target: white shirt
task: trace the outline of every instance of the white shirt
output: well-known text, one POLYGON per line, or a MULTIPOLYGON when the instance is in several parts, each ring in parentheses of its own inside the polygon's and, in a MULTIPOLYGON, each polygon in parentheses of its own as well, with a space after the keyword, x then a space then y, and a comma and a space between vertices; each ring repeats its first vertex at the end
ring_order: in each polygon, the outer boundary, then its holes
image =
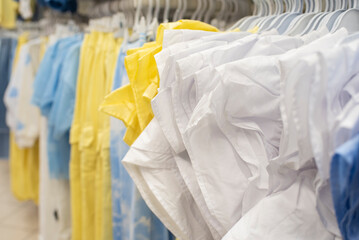
POLYGON ((7 123, 10 128, 15 134, 15 140, 19 147, 32 147, 39 136, 40 112, 38 108, 31 104, 31 99, 33 91, 32 87, 37 69, 40 63, 40 49, 41 39, 35 39, 22 46, 19 54, 19 58, 4 96, 4 101, 7 108, 7 115, 6 117, 7 123))
MULTIPOLYGON (((176 143, 172 144, 174 139, 178 138, 178 133, 171 133, 175 128, 176 130, 173 120, 171 105, 171 81, 175 80, 171 70, 173 63, 170 61, 166 61, 166 57, 162 57, 161 55, 157 55, 156 58, 159 66, 164 62, 163 67, 159 67, 160 76, 161 76, 161 85, 160 92, 153 101, 153 108, 156 119, 159 119, 159 123, 157 120, 151 123, 152 128, 163 131, 162 135, 169 141, 162 142, 161 147, 166 150, 156 150, 156 146, 152 146, 152 151, 155 150, 161 152, 161 155, 166 155, 168 159, 168 165, 175 164, 170 175, 177 175, 177 184, 180 186, 185 183, 186 185, 182 186, 182 190, 176 192, 183 192, 183 195, 191 195, 194 199, 200 209, 200 214, 204 215, 205 219, 200 219, 199 222, 205 222, 209 227, 213 238, 218 239, 218 233, 222 237, 229 228, 230 227, 224 228, 217 219, 210 214, 202 197, 201 199, 201 192, 196 180, 196 176, 193 171, 188 156, 185 152, 179 152, 172 157, 171 156, 176 150, 176 143), (167 68, 165 63, 170 63, 170 65, 167 68), (166 90, 162 90, 164 86, 166 90), (157 125, 160 124, 161 128, 157 125), (172 146, 172 151, 170 146, 172 146), (213 231, 214 228, 216 232, 213 231)), ((145 181, 152 185, 154 183, 145 179, 141 180, 145 176, 144 172, 149 170, 147 168, 143 170, 143 161, 150 163, 156 160, 154 156, 144 156, 145 155, 140 156, 140 152, 147 148, 145 143, 142 138, 146 138, 142 136, 135 143, 131 148, 136 150, 126 156, 124 160, 125 165, 136 182, 136 179, 141 182, 145 181), (141 170, 141 177, 136 174, 137 170, 141 170)), ((168 213, 172 214, 172 212, 177 211, 183 207, 179 204, 177 208, 174 203, 178 204, 173 200, 170 205, 163 203, 162 205, 168 213)), ((146 191, 144 198, 148 202, 156 202, 149 193, 157 188, 152 187, 153 189, 149 190, 143 189, 142 194, 146 191)), ((292 40, 291 44, 283 46, 295 46, 300 45, 298 39, 292 38, 287 38, 292 40), (294 42, 299 44, 293 44, 294 42)), ((175 51, 166 53, 170 56, 173 55, 181 56, 181 51, 172 47, 175 51)), ((186 213, 182 209, 182 214, 179 216, 184 216, 179 218, 174 218, 175 222, 182 223, 186 213)), ((156 171, 156 175, 161 174, 165 175, 168 174, 167 170, 162 170, 160 171, 156 171)), ((158 196, 158 198, 169 199, 170 197, 164 190, 163 192, 166 196, 158 196)), ((168 190, 174 188, 175 180, 168 186, 168 190)), ((158 134, 153 134, 152 139, 156 139, 155 142, 159 140, 158 134)), ((175 229, 177 226, 166 226, 170 229, 175 229)), ((188 236, 188 239, 197 239, 192 236, 188 236)), ((177 225, 184 226, 189 224, 184 223, 177 225)), ((232 52, 232 55, 237 55, 237 52, 232 52)), ((157 214, 158 215, 163 215, 164 218, 165 213, 157 214)), ((204 47, 202 42, 200 49, 204 47)), ((198 47, 200 45, 194 45, 194 48, 198 47)), ((143 134, 148 137, 150 134, 143 134)), ((182 48, 186 44, 181 44, 182 48)), ((244 52, 249 51, 244 48, 244 52)), ((166 48, 170 51, 171 47, 166 48)), ((179 196, 174 195, 175 199, 179 196)), ((176 44, 177 48, 180 45, 176 44)), ((191 223, 190 225, 195 225, 191 223)), ((174 230, 172 231, 176 234, 174 230)))
MULTIPOLYGON (((217 213, 218 218, 225 226, 230 227, 252 208, 267 194, 270 179, 267 170, 269 160, 277 156, 281 137, 282 123, 280 108, 280 80, 283 71, 278 61, 278 57, 263 57, 250 58, 227 64, 216 69, 222 74, 220 83, 213 92, 202 98, 198 104, 192 116, 185 134, 186 144, 201 190, 213 213, 217 213)), ((310 47, 306 46, 302 49, 313 49, 330 46, 331 42, 323 40, 321 44, 310 47)), ((294 49, 291 54, 295 59, 298 55, 294 49)), ((301 50, 304 55, 305 50, 301 50)))

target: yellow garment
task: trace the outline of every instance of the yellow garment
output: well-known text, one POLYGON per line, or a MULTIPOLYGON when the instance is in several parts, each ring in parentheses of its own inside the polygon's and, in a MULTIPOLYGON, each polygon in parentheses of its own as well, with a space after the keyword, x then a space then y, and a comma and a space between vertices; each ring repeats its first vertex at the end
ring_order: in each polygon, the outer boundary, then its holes
MULTIPOLYGON (((20 200, 32 200, 36 203, 38 203, 39 193, 39 144, 37 140, 32 148, 19 148, 15 141, 14 133, 10 133, 10 164, 11 186, 12 191, 15 197, 20 200)), ((13 69, 14 69, 18 61, 20 50, 23 45, 27 42, 27 38, 28 34, 24 32, 18 39, 18 43, 14 58, 13 65, 13 69)))
POLYGON ((126 133, 123 140, 129 145, 133 143, 153 118, 153 114, 151 106, 151 100, 156 96, 159 85, 159 77, 155 60, 154 55, 162 50, 162 45, 164 30, 169 29, 185 29, 209 31, 219 31, 215 27, 198 21, 188 20, 182 20, 172 23, 165 23, 160 25, 157 31, 156 42, 146 43, 143 47, 128 51, 128 55, 125 59, 125 65, 130 83, 114 91, 106 97, 100 109, 104 112, 123 121, 127 129, 126 133))
POLYGON ((250 33, 253 33, 254 34, 258 32, 259 30, 259 26, 256 26, 251 29, 247 31, 250 33))
POLYGON ((75 108, 70 140, 71 146, 70 176, 73 226, 73 232, 72 239, 75 240, 81 239, 86 240, 109 240, 113 238, 112 233, 112 211, 111 188, 111 176, 109 150, 110 139, 109 134, 110 121, 108 116, 98 111, 98 107, 106 95, 110 92, 114 75, 116 61, 121 44, 121 40, 115 40, 112 34, 94 32, 85 36, 81 51, 79 72, 78 76, 75 108))
POLYGON ((13 0, 0 0, 0 26, 4 28, 11 29, 15 28, 16 26, 16 19, 17 15, 18 3, 13 0))

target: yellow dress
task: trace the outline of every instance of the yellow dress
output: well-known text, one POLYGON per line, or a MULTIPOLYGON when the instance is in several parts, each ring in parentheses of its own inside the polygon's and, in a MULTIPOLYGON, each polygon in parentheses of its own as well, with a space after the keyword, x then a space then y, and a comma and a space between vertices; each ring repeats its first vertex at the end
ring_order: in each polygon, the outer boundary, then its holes
MULTIPOLYGON (((37 140, 33 147, 29 148, 19 148, 15 141, 14 133, 10 133, 10 168, 11 188, 14 195, 17 199, 22 200, 32 200, 36 203, 38 203, 39 193, 39 143, 37 140)), ((13 69, 14 69, 18 61, 20 50, 22 46, 26 43, 29 35, 25 33, 18 38, 18 43, 14 58, 13 69)))
POLYGON ((17 14, 18 4, 16 1, 10 0, 0 0, 0 26, 7 29, 12 29, 16 27, 16 20, 17 14))
POLYGON ((209 31, 219 31, 215 27, 198 21, 188 20, 181 20, 176 22, 161 24, 157 31, 156 42, 146 43, 143 47, 129 51, 128 55, 125 59, 125 65, 130 82, 131 83, 119 89, 114 91, 106 97, 100 109, 106 113, 123 121, 127 129, 126 133, 123 140, 129 145, 133 143, 153 118, 153 114, 151 106, 151 101, 157 93, 157 90, 159 86, 159 77, 155 60, 154 55, 162 50, 162 45, 164 30, 169 29, 185 29, 209 31))
POLYGON ((111 188, 111 177, 109 151, 109 117, 97 110, 105 95, 110 92, 114 73, 117 56, 121 45, 121 40, 115 40, 112 34, 94 32, 85 36, 81 51, 79 73, 78 77, 74 118, 71 130, 71 151, 70 174, 71 193, 73 225, 73 240, 83 239, 86 240, 103 240, 112 239, 112 211, 111 188))

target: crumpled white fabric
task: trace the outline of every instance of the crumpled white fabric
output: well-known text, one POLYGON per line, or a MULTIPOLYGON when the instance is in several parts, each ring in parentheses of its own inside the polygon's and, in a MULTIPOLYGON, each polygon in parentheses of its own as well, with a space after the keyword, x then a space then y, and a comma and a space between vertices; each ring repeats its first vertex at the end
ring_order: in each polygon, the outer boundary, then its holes
POLYGON ((307 90, 321 67, 315 54, 327 50, 347 36, 346 31, 341 30, 334 34, 329 34, 317 40, 325 32, 316 32, 302 38, 266 35, 232 36, 230 40, 220 39, 219 33, 199 39, 183 38, 180 33, 172 44, 168 44, 156 57, 161 80, 159 93, 151 103, 155 117, 130 149, 123 162, 150 208, 179 239, 220 239, 226 234, 224 239, 269 239, 335 239, 339 237, 330 201, 323 204, 317 198, 329 199, 325 192, 321 190, 317 173, 317 165, 310 153, 311 145, 303 140, 309 136, 307 122, 308 109, 300 101, 309 101, 311 92, 307 90), (301 77, 306 78, 301 86, 301 77))
MULTIPOLYGON (((280 80, 283 76, 284 70, 278 61, 280 57, 272 56, 250 58, 227 64, 216 69, 222 74, 221 80, 215 89, 200 100, 192 116, 187 128, 185 136, 189 144, 187 148, 200 186, 208 206, 221 222, 230 227, 234 224, 270 192, 269 185, 270 180, 267 169, 270 160, 278 156, 282 130, 282 122, 280 108, 280 80)), ((342 35, 329 36, 317 44, 307 45, 297 50, 292 50, 282 56, 290 56, 294 59, 311 51, 322 48, 327 48, 333 44, 329 39, 338 41, 342 35)), ((282 173, 288 178, 284 178, 287 188, 296 178, 280 172, 271 172, 280 177, 282 173)))

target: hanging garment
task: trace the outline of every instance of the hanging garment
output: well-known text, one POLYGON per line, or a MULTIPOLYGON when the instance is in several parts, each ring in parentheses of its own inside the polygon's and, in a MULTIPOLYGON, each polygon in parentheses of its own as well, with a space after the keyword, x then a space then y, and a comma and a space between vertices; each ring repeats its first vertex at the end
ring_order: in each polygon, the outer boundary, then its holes
POLYGON ((43 118, 41 123, 41 188, 40 190, 41 196, 44 200, 40 207, 40 237, 47 239, 54 234, 59 239, 71 239, 71 219, 70 196, 70 189, 68 177, 70 155, 69 136, 69 131, 72 119, 72 114, 71 99, 66 99, 63 104, 69 103, 66 107, 57 105, 61 98, 74 96, 74 89, 67 88, 76 84, 77 76, 77 68, 79 51, 82 39, 82 36, 78 36, 63 38, 57 41, 57 37, 52 36, 50 44, 54 43, 47 50, 43 61, 37 74, 34 86, 35 91, 32 100, 40 107, 41 111, 49 119, 43 118), (58 137, 54 134, 57 129, 53 126, 55 121, 61 121, 58 127, 63 128, 58 137))
POLYGON ((69 167, 70 155, 69 134, 73 117, 73 113, 75 101, 76 84, 78 72, 80 49, 83 41, 77 41, 70 47, 69 47, 67 52, 63 59, 63 66, 59 78, 58 86, 56 92, 53 96, 54 96, 53 102, 48 121, 48 130, 49 128, 48 140, 50 147, 48 147, 48 155, 52 157, 52 161, 49 162, 54 166, 49 168, 52 178, 58 178, 69 179, 69 167))
POLYGON ((71 200, 72 226, 72 240, 82 239, 82 214, 84 206, 82 206, 81 180, 80 161, 80 154, 78 140, 79 142, 80 125, 81 121, 80 116, 80 103, 84 104, 84 100, 83 95, 88 92, 79 88, 84 86, 83 82, 88 76, 87 74, 91 69, 89 60, 93 60, 93 52, 89 45, 94 42, 98 35, 85 35, 83 43, 81 49, 77 83, 76 88, 76 96, 74 111, 74 115, 70 133, 71 154, 70 157, 70 178, 71 200))
MULTIPOLYGON (((286 70, 294 67, 298 58, 317 49, 328 47, 342 39, 345 33, 339 32, 311 43, 282 55, 278 63, 276 56, 251 58, 227 64, 217 68, 222 77, 215 90, 201 99, 196 108, 188 125, 185 136, 191 145, 188 151, 194 154, 191 160, 195 169, 199 183, 203 188, 202 192, 207 195, 204 199, 210 199, 215 211, 230 214, 222 220, 233 226, 237 221, 240 226, 243 217, 268 194, 274 191, 278 192, 288 188, 295 180, 296 173, 286 171, 287 174, 267 171, 269 167, 277 168, 274 161, 273 166, 269 163, 274 159, 287 159, 292 156, 282 155, 278 157, 283 125, 281 117, 279 101, 280 97, 279 87, 281 78, 286 77, 286 70), (243 186, 239 188, 229 190, 224 181, 215 185, 211 184, 213 179, 222 176, 237 176, 238 180, 231 178, 233 186, 243 186), (229 201, 234 201, 227 205, 226 210, 221 206, 223 198, 215 199, 218 194, 219 190, 222 196, 232 194, 229 201), (287 184, 274 188, 268 184, 278 178, 287 184), (214 157, 214 147, 219 145, 223 148, 222 156, 214 157), (226 164, 218 165, 219 159, 227 159, 226 164), (213 147, 206 151, 201 150, 210 143, 213 147), (283 61, 292 63, 284 68, 282 64, 283 61), (245 105, 249 100, 256 108, 245 105), (215 136, 208 142, 203 142, 209 136, 215 136), (204 166, 211 166, 207 171, 203 171, 204 166), (234 200, 233 191, 239 191, 235 194, 238 198, 234 200), (223 193, 226 188, 232 193, 223 193), (261 72, 254 71, 258 66, 261 72), (236 98, 242 97, 241 102, 236 98), (231 214, 238 213, 236 217, 231 214)), ((320 230, 320 225, 311 225, 313 231, 320 230)), ((263 237, 261 230, 252 233, 263 237)), ((239 236, 246 237, 245 232, 239 236)), ((276 216, 280 219, 280 211, 276 216)), ((248 235, 250 239, 256 235, 248 235)), ((283 215, 287 211, 283 208, 283 215)), ((318 221, 320 216, 316 212, 318 221)), ((309 161, 306 166, 311 166, 309 161)), ((267 201, 263 200, 263 204, 267 201)))
POLYGON ((1 0, 0 5, 0 26, 7 29, 14 29, 16 26, 17 11, 18 7, 18 3, 12 0, 1 0))
MULTIPOLYGON (((65 38, 60 40, 53 46, 49 47, 49 51, 53 53, 52 58, 47 61, 43 61, 44 65, 39 71, 35 83, 35 91, 32 99, 36 99, 36 104, 40 109, 43 115, 48 118, 48 124, 47 149, 49 164, 48 163, 51 178, 64 179, 69 179, 69 166, 70 154, 69 135, 61 135, 57 139, 54 134, 56 109, 53 107, 57 97, 59 97, 59 84, 61 83, 63 74, 73 74, 71 79, 77 78, 77 69, 69 73, 67 68, 63 65, 68 62, 77 61, 76 57, 72 59, 67 55, 74 51, 76 52, 77 45, 82 43, 82 35, 65 38), (52 47, 57 48, 52 51, 52 47), (50 71, 46 69, 50 67, 50 71), (46 74, 50 72, 50 76, 46 74), (41 82, 45 82, 42 85, 41 82)), ((72 121, 72 115, 67 116, 63 116, 63 118, 68 118, 68 122, 72 121)))
MULTIPOLYGON (((175 76, 168 75, 165 79, 168 81, 173 80, 166 85, 170 86, 164 89, 166 90, 161 90, 152 103, 155 116, 158 119, 167 139, 171 146, 178 155, 174 154, 178 168, 189 189, 197 202, 197 205, 203 208, 201 212, 205 212, 206 220, 212 219, 213 222, 208 224, 217 225, 217 229, 223 237, 226 231, 223 227, 218 228, 220 224, 210 216, 204 200, 200 200, 199 197, 201 196, 198 184, 195 178, 195 174, 190 165, 189 157, 187 153, 181 153, 184 149, 182 138, 178 132, 176 134, 174 131, 177 127, 174 120, 175 116, 185 117, 182 115, 177 113, 175 114, 172 109, 178 109, 169 106, 172 104, 171 89, 174 97, 179 92, 175 83, 178 83, 181 78, 177 76, 177 81, 175 81, 175 76)), ((283 39, 279 40, 271 39, 273 41, 258 41, 258 45, 253 45, 259 48, 260 45, 264 55, 264 53, 271 54, 270 48, 273 53, 284 51, 279 48, 275 48, 276 45, 280 46, 285 50, 286 47, 292 47, 300 44, 300 41, 296 41, 296 39, 288 39, 283 39), (271 44, 267 46, 268 50, 266 53, 264 42, 270 42, 271 44)), ((241 58, 244 54, 255 55, 255 51, 249 51, 254 48, 252 44, 256 43, 257 37, 255 36, 247 37, 248 41, 247 45, 243 45, 241 40, 242 52, 237 45, 238 51, 231 51, 234 58, 241 58)), ((211 51, 216 49, 216 59, 218 62, 221 58, 226 61, 230 56, 225 57, 225 55, 218 55, 221 53, 225 53, 216 47, 202 52, 204 56, 211 51)), ((209 56, 207 61, 196 61, 199 59, 195 57, 195 62, 203 65, 205 63, 211 63, 209 56)), ((188 100, 188 96, 181 101, 173 102, 177 104, 188 100)), ((183 60, 188 60, 187 64, 192 62, 188 59, 184 58, 176 60, 179 62, 183 60)), ((192 68, 186 69, 186 74, 190 74, 192 68)), ((190 47, 188 51, 193 53, 190 47)), ((180 55, 182 54, 177 54, 177 59, 180 55)), ((191 92, 187 88, 187 92, 191 92)), ((199 68, 202 65, 198 65, 199 68)), ((193 70, 192 77, 194 72, 193 70)))
POLYGON ((5 93, 4 100, 8 110, 7 119, 7 123, 15 134, 16 141, 19 147, 26 148, 32 147, 39 136, 39 119, 40 115, 38 109, 30 103, 30 101, 33 91, 32 86, 36 72, 40 63, 40 55, 41 39, 36 39, 30 41, 22 46, 19 56, 17 67, 12 75, 10 83, 5 93))
MULTIPOLYGON (((3 96, 10 80, 13 59, 17 44, 17 40, 12 38, 4 37, 0 37, 0 67, 1 71, 0 86, 0 95, 3 96)), ((0 103, 0 157, 6 159, 9 157, 9 129, 6 123, 6 106, 2 100, 0 103)))
MULTIPOLYGON (((196 180, 190 180, 194 178, 194 173, 191 173, 191 167, 186 166, 186 160, 185 160, 188 155, 187 153, 180 153, 181 151, 180 150, 176 160, 177 164, 182 164, 178 166, 180 166, 182 171, 183 178, 191 192, 193 193, 193 195, 197 202, 197 205, 200 206, 201 210, 202 210, 202 214, 205 214, 206 218, 207 224, 212 227, 218 231, 217 236, 213 236, 216 238, 219 238, 218 234, 222 235, 223 236, 226 232, 222 225, 221 227, 217 220, 209 215, 208 214, 208 209, 205 208, 207 208, 204 204, 204 200, 201 200, 199 187, 196 187, 196 180), (181 160, 183 164, 180 163, 181 160)), ((173 146, 177 145, 178 141, 174 141, 178 135, 175 133, 171 134, 171 131, 176 128, 174 128, 168 127, 171 122, 173 123, 170 116, 167 116, 168 115, 167 114, 172 112, 171 108, 168 108, 162 104, 161 108, 156 106, 161 99, 161 103, 171 103, 171 99, 165 98, 166 99, 162 98, 167 96, 169 95, 164 95, 165 92, 170 93, 167 88, 167 90, 163 91, 157 96, 156 97, 153 102, 153 108, 156 117, 160 118, 161 123, 159 125, 164 126, 162 130, 165 132, 164 136, 171 142, 173 146), (159 113, 158 109, 161 109, 161 113, 159 113), (166 119, 165 116, 166 116, 168 117, 166 119)), ((243 50, 243 54, 247 53, 249 47, 252 46, 255 41, 256 37, 254 36, 249 36, 247 45, 243 44, 242 43, 243 50)), ((170 148, 165 152, 161 153, 163 154, 167 154, 173 162, 172 165, 175 164, 171 151, 168 151, 170 148)), ((241 53, 238 51, 231 51, 232 55, 238 56, 240 59, 241 53)), ((172 207, 174 202, 170 200, 171 204, 166 207, 171 209, 177 207, 172 207)), ((136 144, 136 148, 139 150, 144 148, 142 147, 144 146, 138 147, 137 146, 139 146, 144 143, 140 143, 139 145, 136 144)), ((300 41, 298 41, 295 39, 291 42, 295 43, 299 44, 300 41)), ((285 42, 281 42, 277 44, 280 45, 286 46, 285 42)), ((162 59, 163 63, 171 62, 165 59, 162 59)), ((217 61, 219 58, 220 54, 216 55, 215 54, 217 61)), ((163 176, 165 176, 166 174, 166 170, 163 170, 163 176)), ((168 73, 171 73, 174 72, 169 69, 168 68, 168 73)), ((188 54, 193 53, 193 49, 192 51, 188 51, 187 55, 188 54)), ((131 159, 126 157, 125 162, 127 164, 128 164, 127 159, 131 159)), ((273 46, 269 46, 267 47, 272 47, 272 49, 276 49, 273 44, 273 46)), ((151 158, 149 154, 148 153, 148 157, 152 159, 156 159, 155 157, 151 158)), ((142 163, 138 162, 135 164, 138 165, 142 165, 142 163)), ((179 173, 178 170, 173 169, 172 171, 175 171, 179 173)), ((179 148, 178 147, 174 147, 174 149, 178 150, 179 148)), ((292 44, 287 44, 287 46, 292 46, 292 44)), ((213 37, 208 37, 209 39, 213 39, 213 37)), ((188 44, 189 46, 193 46, 193 44, 188 44)), ((158 63, 158 66, 161 66, 161 63, 158 63)), ((166 78, 168 79, 164 79, 164 80, 168 80, 172 78, 166 78)), ((170 81, 167 85, 171 85, 170 81)), ((182 178, 179 174, 178 179, 179 178, 182 178)), ((186 192, 189 190, 181 190, 186 192)), ((242 34, 243 37, 247 34, 242 34)), ((152 141, 147 143, 152 144, 152 141)), ((155 171, 159 173, 158 169, 155 171)), ((139 157, 136 157, 136 158, 136 162, 138 158, 139 157)), ((226 59, 224 55, 223 59, 226 59)), ((152 149, 156 149, 153 146, 152 149)), ((159 164, 157 164, 152 165, 155 166, 159 164)), ((153 168, 151 168, 147 170, 151 170, 153 168)), ((173 174, 174 173, 169 174, 172 176, 173 174)), ((144 186, 140 187, 144 189, 144 186)), ((148 197, 144 198, 148 200, 148 197)), ((150 200, 154 202, 154 199, 150 200)), ((179 210, 179 212, 184 212, 180 210, 179 210)), ((172 184, 170 187, 173 188, 172 184)), ((176 48, 173 49, 178 49, 178 47, 176 48)), ((163 149, 163 146, 160 147, 163 149)), ((178 193, 175 190, 176 194, 178 193)), ((161 75, 161 79, 163 79, 162 77, 161 75)), ((162 82, 161 80, 161 84, 162 86, 162 82)), ((167 143, 166 145, 169 147, 167 143)), ((143 155, 141 158, 143 159, 143 155)), ((135 158, 133 158, 133 162, 134 160, 135 158)), ((145 190, 143 191, 147 191, 149 190, 145 190)), ((134 157, 135 155, 131 156, 134 157)), ((167 175, 169 178, 168 173, 167 175)), ((280 51, 283 52, 283 50, 280 51)), ((158 138, 158 136, 155 137, 158 138)), ((169 198, 168 195, 167 198, 169 198)), ((242 35, 237 35, 240 36, 242 35)), ((175 46, 177 45, 172 45, 175 46)), ((163 142, 162 145, 164 144, 163 142)), ((136 176, 135 179, 137 178, 136 176)))
POLYGON ((49 172, 47 148, 48 141, 47 140, 48 133, 47 132, 47 119, 42 116, 40 120, 40 184, 39 224, 39 239, 42 240, 52 239, 59 240, 70 240, 72 232, 71 229, 71 217, 70 192, 69 180, 65 179, 55 179, 51 178, 49 172))
POLYGON ((109 130, 110 126, 109 117, 98 111, 98 107, 103 100, 106 94, 110 92, 115 71, 116 60, 122 40, 115 40, 111 34, 106 34, 97 32, 93 32, 85 37, 81 52, 74 116, 70 134, 71 148, 70 176, 72 196, 73 214, 73 239, 112 239, 111 180, 111 174, 109 150, 110 140, 109 130))
POLYGON ((161 24, 157 32, 156 42, 147 43, 141 48, 128 52, 128 55, 125 59, 125 65, 129 78, 130 84, 123 87, 111 93, 111 98, 116 99, 116 101, 121 108, 115 113, 111 113, 111 115, 123 121, 127 129, 123 140, 129 145, 131 145, 151 120, 153 116, 150 104, 150 100, 157 94, 157 89, 159 85, 159 79, 155 61, 154 55, 161 51, 164 33, 164 29, 188 29, 208 31, 214 32, 219 30, 211 26, 197 21, 186 20, 182 20, 174 23, 161 24), (145 72, 141 70, 146 69, 145 72))
MULTIPOLYGON (((22 200, 32 200, 36 203, 38 202, 39 194, 39 160, 38 141, 35 141, 34 145, 30 148, 20 148, 17 144, 15 139, 15 135, 12 131, 10 134, 10 166, 11 188, 14 195, 17 199, 22 200)), ((18 38, 18 42, 14 58, 12 73, 13 76, 18 69, 22 69, 20 65, 18 65, 22 47, 27 41, 27 32, 18 38)))
MULTIPOLYGON (((355 52, 355 39, 349 50, 346 30, 341 30, 324 36, 325 31, 319 31, 303 37, 293 37, 265 35, 244 37, 195 54, 195 42, 189 47, 182 43, 164 48, 156 57, 161 82, 158 95, 151 101, 155 118, 131 147, 123 162, 147 203, 166 225, 181 239, 201 239, 205 235, 191 236, 194 232, 212 232, 207 238, 221 238, 228 232, 224 239, 262 239, 264 235, 271 239, 288 239, 298 236, 304 239, 314 235, 316 239, 334 239, 340 237, 327 187, 328 178, 320 180, 323 162, 325 169, 334 149, 308 151, 308 142, 315 146, 332 146, 327 127, 332 128, 338 114, 339 98, 342 104, 349 94, 338 96, 343 86, 336 84, 327 89, 325 82, 338 83, 340 77, 346 76, 344 71, 335 71, 338 61, 344 64, 342 70, 355 69, 354 64, 348 63, 349 52, 355 52), (317 116, 316 109, 323 109, 323 101, 333 104, 334 108, 321 114, 322 120, 317 116), (325 62, 311 55, 325 52, 331 46, 337 47, 324 56, 325 62), (193 218, 194 206, 198 207, 197 218, 193 218), (196 220, 199 226, 207 225, 208 229, 195 228, 196 220), (315 63, 315 68, 307 68, 309 62, 315 63), (314 152, 328 153, 326 158, 314 152), (177 49, 188 48, 192 54, 177 49), (192 207, 190 212, 186 212, 186 204, 192 207), (302 102, 309 96, 309 105, 302 102), (297 233, 298 226, 304 229, 297 233), (274 210, 271 206, 282 206, 274 210), (304 133, 313 128, 314 132, 304 133), (315 126, 310 129, 305 124, 315 126), (328 75, 332 78, 323 81, 328 75), (310 115, 305 112, 313 111, 310 115)), ((355 92, 355 81, 351 80, 345 89, 355 92)), ((341 81, 342 85, 350 81, 341 81)), ((204 42, 200 47, 206 48, 204 42)))
MULTIPOLYGON (((316 196, 315 202, 308 204, 307 208, 301 211, 302 217, 306 211, 311 215, 315 208, 323 221, 323 226, 336 238, 340 238, 337 227, 333 220, 333 209, 330 195, 327 195, 328 188, 326 183, 323 179, 324 166, 330 162, 330 157, 315 157, 315 163, 310 155, 317 152, 309 150, 324 146, 329 154, 334 151, 333 146, 330 142, 334 140, 339 144, 351 135, 341 134, 350 132, 354 134, 359 130, 354 126, 358 118, 356 111, 349 111, 354 114, 345 120, 344 116, 349 116, 340 111, 351 105, 349 101, 355 91, 346 91, 358 85, 357 70, 354 66, 357 61, 358 41, 347 42, 349 38, 336 44, 332 44, 330 50, 324 49, 317 53, 306 56, 302 59, 293 59, 282 65, 284 67, 289 64, 295 64, 296 68, 286 69, 285 87, 284 89, 286 96, 282 99, 289 98, 283 102, 285 106, 285 126, 282 141, 285 150, 291 149, 291 156, 274 160, 271 168, 277 175, 280 170, 282 176, 274 175, 273 181, 277 197, 285 192, 279 189, 287 189, 291 183, 288 179, 302 174, 311 168, 317 170, 313 173, 314 181, 310 187, 316 196), (308 148, 307 144, 303 144, 304 137, 309 138, 312 145, 308 148), (321 125, 317 125, 318 129, 307 126, 319 120, 321 125), (293 153, 296 137, 300 151, 293 153), (308 83, 312 80, 310 92, 308 92, 308 83), (318 92, 318 86, 327 90, 318 92), (319 101, 322 106, 329 106, 326 108, 318 107, 319 101), (313 137, 319 130, 322 134, 313 137), (313 209, 312 211, 306 210, 310 205, 313 209), (303 169, 299 174, 296 169, 303 169), (335 69, 336 74, 330 74, 335 69), (326 100, 331 104, 325 105, 326 100), (335 111, 337 116, 332 116, 335 111), (315 119, 312 114, 317 114, 315 119), (333 127, 332 122, 337 122, 333 127), (288 138, 293 139, 288 143, 288 138), (310 78, 304 81, 306 76, 310 78), (309 100, 309 104, 305 102, 309 100), (318 164, 317 160, 321 160, 318 164)), ((258 226, 258 220, 259 212, 254 214, 245 215, 231 231, 227 239, 254 239, 253 233, 245 230, 251 224, 258 226)), ((259 209, 252 208, 251 212, 261 211, 261 216, 269 216, 269 213, 263 214, 263 205, 270 202, 270 196, 259 203, 259 209)), ((271 229, 267 223, 273 222, 274 216, 280 218, 277 211, 266 221, 266 228, 271 229)), ((299 214, 295 217, 289 213, 285 219, 291 218, 296 221, 300 220, 299 214)), ((314 238, 318 239, 333 239, 333 237, 322 235, 314 238)), ((317 231, 307 228, 307 232, 313 237, 317 231)), ((281 233, 286 240, 291 233, 283 233, 283 227, 281 233)), ((339 172, 340 167, 333 169, 334 177, 339 172)), ((334 183, 337 179, 330 179, 334 186, 338 186, 338 182, 334 183)), ((338 203, 336 196, 340 195, 337 191, 334 198, 338 203)), ((271 239, 276 239, 273 232, 271 239)), ((314 217, 308 215, 308 220, 314 217)))
POLYGON ((331 164, 331 176, 330 180, 331 184, 331 188, 335 209, 339 227, 344 239, 354 239, 358 236, 356 216, 358 209, 357 205, 358 197, 356 193, 358 174, 358 165, 357 161, 358 157, 358 149, 359 139, 357 135, 354 138, 345 143, 337 149, 331 164))
MULTIPOLYGON (((126 129, 121 120, 111 117, 111 130, 110 134, 111 140, 110 146, 111 168, 112 196, 112 209, 113 239, 170 239, 170 234, 160 221, 150 210, 145 203, 127 172, 121 163, 121 161, 127 152, 129 148, 123 139, 126 129)), ((125 57, 128 50, 140 47, 145 43, 145 34, 140 34, 140 38, 135 42, 123 42, 117 62, 116 71, 113 83, 112 90, 116 90, 122 86, 128 84, 129 82, 124 63, 125 57)), ((100 109, 104 112, 111 112, 116 105, 105 100, 100 109)))

